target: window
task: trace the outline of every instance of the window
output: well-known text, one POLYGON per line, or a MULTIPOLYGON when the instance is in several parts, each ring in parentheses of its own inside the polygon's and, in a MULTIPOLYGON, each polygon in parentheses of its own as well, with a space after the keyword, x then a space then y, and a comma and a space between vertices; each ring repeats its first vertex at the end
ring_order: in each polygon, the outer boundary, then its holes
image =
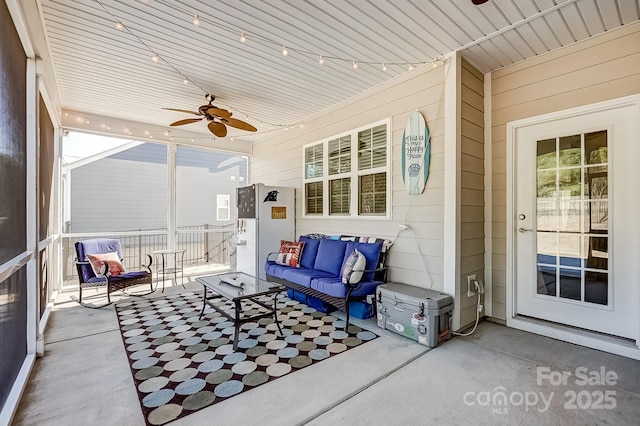
POLYGON ((217 221, 230 221, 230 195, 226 194, 217 194, 217 221))
POLYGON ((390 208, 390 180, 388 174, 390 170, 389 149, 389 121, 386 121, 365 127, 303 147, 303 151, 305 215, 342 217, 349 216, 375 216, 388 217, 390 208))

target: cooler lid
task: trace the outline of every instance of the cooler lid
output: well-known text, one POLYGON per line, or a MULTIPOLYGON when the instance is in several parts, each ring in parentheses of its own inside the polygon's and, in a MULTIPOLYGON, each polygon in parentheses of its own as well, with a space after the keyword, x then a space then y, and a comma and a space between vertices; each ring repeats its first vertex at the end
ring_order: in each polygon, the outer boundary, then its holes
POLYGON ((448 294, 433 290, 421 288, 415 286, 399 283, 387 283, 377 287, 383 297, 388 293, 392 293, 392 295, 388 295, 396 300, 400 300, 408 304, 415 304, 424 303, 425 309, 438 309, 453 303, 453 298, 448 294))

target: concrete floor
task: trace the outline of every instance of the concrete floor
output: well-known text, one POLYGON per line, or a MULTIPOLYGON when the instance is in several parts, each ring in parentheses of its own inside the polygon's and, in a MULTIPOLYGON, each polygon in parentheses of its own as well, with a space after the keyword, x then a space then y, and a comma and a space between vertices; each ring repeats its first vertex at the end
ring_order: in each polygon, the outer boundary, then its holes
MULTIPOLYGON (((292 425, 303 424, 318 425, 531 424, 576 425, 591 424, 640 425, 640 362, 554 340, 484 321, 472 336, 455 338, 431 350, 400 336, 377 328, 372 318, 358 324, 380 334, 378 339, 175 421, 171 425, 292 425), (583 384, 579 374, 584 372, 596 379, 603 368, 608 381, 604 384, 583 384), (552 382, 565 371, 571 372, 564 383, 552 382)), ((64 292, 58 299, 45 335, 45 356, 37 361, 13 424, 18 425, 145 425, 113 308, 96 310, 81 308, 64 292)), ((165 294, 184 291, 180 285, 166 289, 165 294)), ((201 290, 194 282, 186 284, 188 291, 201 290)))

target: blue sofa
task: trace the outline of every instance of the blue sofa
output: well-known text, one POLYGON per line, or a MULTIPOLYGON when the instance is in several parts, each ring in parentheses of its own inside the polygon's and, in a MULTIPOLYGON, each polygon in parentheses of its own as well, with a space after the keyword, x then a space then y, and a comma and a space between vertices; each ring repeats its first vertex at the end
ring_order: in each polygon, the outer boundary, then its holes
POLYGON ((365 237, 331 237, 315 234, 301 236, 298 240, 304 243, 300 261, 300 267, 294 267, 278 264, 273 259, 277 253, 270 253, 265 264, 266 277, 270 281, 279 283, 294 291, 302 294, 306 297, 304 301, 313 306, 317 300, 327 303, 333 307, 347 313, 345 329, 349 326, 350 308, 354 302, 366 302, 367 297, 375 294, 377 286, 386 282, 386 268, 385 264, 387 251, 391 244, 389 240, 365 237), (345 262, 354 249, 360 251, 366 259, 366 265, 361 280, 356 283, 351 283, 351 276, 356 270, 349 274, 346 283, 342 282, 341 272, 345 262))

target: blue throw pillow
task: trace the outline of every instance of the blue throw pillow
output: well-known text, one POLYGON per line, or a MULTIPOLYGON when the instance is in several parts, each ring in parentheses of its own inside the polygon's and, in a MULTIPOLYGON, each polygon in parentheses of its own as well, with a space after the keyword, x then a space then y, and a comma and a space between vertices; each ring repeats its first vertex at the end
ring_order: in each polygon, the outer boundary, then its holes
POLYGON ((331 273, 336 276, 338 276, 342 268, 347 242, 338 240, 322 239, 319 244, 318 251, 314 265, 314 269, 331 273))

